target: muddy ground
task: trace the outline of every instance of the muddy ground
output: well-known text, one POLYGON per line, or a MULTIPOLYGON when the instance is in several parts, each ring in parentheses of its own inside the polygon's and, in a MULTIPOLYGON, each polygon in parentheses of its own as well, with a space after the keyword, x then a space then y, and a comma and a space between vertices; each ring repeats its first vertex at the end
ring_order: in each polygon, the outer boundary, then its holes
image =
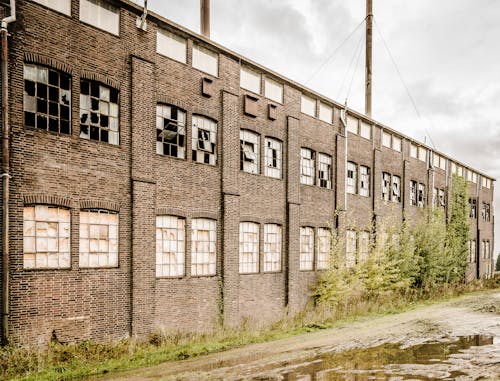
POLYGON ((335 328, 264 343, 251 345, 221 353, 216 353, 194 359, 165 363, 154 367, 108 376, 105 380, 265 380, 315 381, 332 380, 409 380, 500 380, 500 289, 470 295, 395 315, 364 319, 335 328), (412 357, 424 353, 425 359, 412 357))

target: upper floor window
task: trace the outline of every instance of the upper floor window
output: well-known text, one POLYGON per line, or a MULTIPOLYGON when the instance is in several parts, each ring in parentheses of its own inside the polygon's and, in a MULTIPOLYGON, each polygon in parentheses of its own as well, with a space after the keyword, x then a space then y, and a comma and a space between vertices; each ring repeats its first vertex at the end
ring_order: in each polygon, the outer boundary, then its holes
POLYGON ((382 132, 382 145, 386 147, 391 148, 391 134, 384 132, 382 132))
POLYGON ((218 77, 218 54, 202 47, 194 44, 192 54, 193 52, 192 63, 193 67, 213 76, 218 77))
POLYGON ((391 200, 395 202, 400 202, 401 200, 401 179, 399 176, 393 175, 392 178, 392 189, 391 200))
POLYGON ((362 196, 369 197, 370 195, 370 168, 366 166, 361 165, 359 168, 360 170, 360 187, 359 194, 362 196))
POLYGON ((428 161, 427 160, 427 149, 423 147, 419 146, 418 149, 418 159, 424 162, 428 161))
POLYGON ((491 184, 491 180, 483 176, 482 179, 482 187, 487 188, 489 189, 491 184))
POLYGON ((317 246, 317 269, 327 269, 329 266, 331 247, 331 233, 329 229, 325 228, 318 228, 317 235, 318 239, 317 246))
POLYGON ((358 134, 358 126, 359 122, 357 118, 348 115, 347 118, 347 130, 352 133, 357 134, 358 134))
POLYGON ((402 142, 401 138, 394 136, 392 138, 392 148, 396 151, 401 152, 402 150, 402 142))
POLYGON ((216 275, 216 221, 202 218, 192 219, 191 246, 191 275, 197 276, 204 275, 216 275))
POLYGON ((175 60, 186 64, 186 58, 187 46, 186 39, 164 30, 158 30, 157 35, 157 51, 158 53, 175 60))
POLYGON ((183 111, 174 106, 158 104, 156 108, 156 128, 157 132, 156 147, 156 151, 158 154, 176 157, 179 158, 185 158, 186 112, 183 111))
POLYGON ((412 180, 410 182, 410 205, 416 206, 417 204, 417 182, 412 180))
POLYGON ((24 101, 23 105, 25 126, 36 128, 48 131, 66 134, 70 134, 71 108, 71 80, 69 75, 46 67, 30 64, 24 64, 24 101))
POLYGON ((265 93, 265 97, 271 100, 275 101, 279 103, 283 103, 283 85, 275 81, 268 78, 266 78, 265 81, 265 87, 264 89, 265 93))
POLYGON ((80 20, 93 26, 118 36, 119 34, 120 13, 120 9, 103 0, 80 0, 80 20))
POLYGON ((209 118, 197 115, 193 115, 192 120, 192 160, 201 163, 216 165, 216 153, 217 131, 217 123, 209 118))
POLYGON ((299 266, 300 270, 313 270, 314 256, 314 229, 310 227, 300 227, 300 261, 299 259, 300 264, 299 266))
POLYGON ((96 140, 109 143, 115 145, 119 145, 119 127, 118 110, 119 94, 118 90, 112 88, 104 85, 98 82, 85 79, 82 79, 80 83, 81 88, 80 103, 80 137, 86 139, 96 140))
POLYGON ((417 146, 412 143, 411 142, 410 149, 410 156, 414 158, 418 158, 418 146, 417 146))
POLYGON ((156 216, 156 277, 181 276, 185 276, 185 219, 175 216, 156 216))
POLYGON ((433 194, 433 203, 435 207, 445 207, 445 193, 443 189, 435 188, 434 187, 433 194))
POLYGON ((362 137, 367 139, 371 139, 371 126, 368 124, 362 121, 361 120, 360 125, 359 132, 362 137))
POLYGON ((418 207, 423 208, 425 205, 425 185, 421 183, 419 183, 418 186, 417 203, 418 207))
POLYGON ((321 103, 320 102, 319 109, 319 119, 323 121, 328 123, 332 123, 333 121, 333 108, 325 104, 321 103))
POLYGON ((358 259, 358 263, 364 261, 368 259, 370 247, 370 233, 365 231, 361 231, 360 233, 359 231, 359 242, 358 259))
POLYGON ((314 151, 306 148, 301 148, 301 183, 308 185, 314 185, 315 167, 315 156, 314 151))
POLYGON ((240 87, 244 89, 248 90, 257 94, 261 94, 261 75, 245 67, 241 67, 240 72, 240 87))
POLYGON ((390 199, 390 190, 391 180, 391 176, 389 173, 383 172, 382 175, 382 199, 385 201, 389 201, 390 199))
POLYGON ((356 164, 352 162, 348 162, 347 165, 347 193, 356 194, 357 192, 357 166, 356 164))
POLYGON ((271 138, 265 138, 265 148, 264 157, 265 161, 264 174, 267 176, 277 178, 281 178, 282 158, 282 144, 279 140, 271 138))
POLYGON ((319 153, 318 156, 318 186, 322 188, 331 189, 332 187, 332 158, 330 155, 319 153))
POLYGON ((303 95, 301 95, 301 112, 313 117, 317 116, 316 115, 316 100, 307 96, 303 95))
POLYGON ((70 268, 70 210, 58 207, 43 205, 24 206, 23 223, 23 266, 25 269, 44 268, 70 268))
POLYGON ((275 272, 281 270, 282 237, 282 230, 280 225, 274 224, 264 224, 264 246, 263 269, 264 272, 275 272))
POLYGON ((259 270, 259 226, 257 223, 247 222, 241 222, 239 230, 239 273, 257 273, 259 270))
POLYGON ((250 173, 257 174, 259 173, 259 135, 253 132, 246 130, 240 130, 240 170, 250 173))
POLYGON ((475 240, 472 240, 468 241, 468 262, 471 263, 475 263, 476 261, 476 242, 475 240))
POLYGON ((71 0, 33 0, 36 2, 60 12, 69 16, 71 15, 71 0))
POLYGON ((469 206, 470 208, 469 213, 469 217, 472 218, 476 218, 477 216, 477 200, 474 198, 470 198, 469 201, 469 206))
POLYGON ((490 222, 490 204, 486 203, 483 202, 482 207, 482 217, 483 221, 490 222))

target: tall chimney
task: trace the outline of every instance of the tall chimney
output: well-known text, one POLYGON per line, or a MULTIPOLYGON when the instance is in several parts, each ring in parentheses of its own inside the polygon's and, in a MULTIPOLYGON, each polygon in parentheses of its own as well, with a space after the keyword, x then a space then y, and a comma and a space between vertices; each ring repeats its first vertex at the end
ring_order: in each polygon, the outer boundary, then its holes
POLYGON ((372 37, 373 29, 372 31, 373 9, 372 0, 366 0, 366 53, 365 60, 366 58, 365 73, 365 115, 371 118, 372 110, 372 37))
POLYGON ((210 0, 200 0, 200 20, 201 34, 206 37, 210 39, 210 0))

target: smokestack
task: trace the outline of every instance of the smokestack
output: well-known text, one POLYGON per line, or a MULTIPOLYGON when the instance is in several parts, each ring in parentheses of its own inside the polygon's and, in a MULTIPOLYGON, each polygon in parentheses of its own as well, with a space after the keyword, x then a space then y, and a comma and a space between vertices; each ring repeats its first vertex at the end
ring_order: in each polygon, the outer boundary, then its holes
POLYGON ((200 20, 201 34, 206 37, 210 39, 210 0, 200 0, 200 20))

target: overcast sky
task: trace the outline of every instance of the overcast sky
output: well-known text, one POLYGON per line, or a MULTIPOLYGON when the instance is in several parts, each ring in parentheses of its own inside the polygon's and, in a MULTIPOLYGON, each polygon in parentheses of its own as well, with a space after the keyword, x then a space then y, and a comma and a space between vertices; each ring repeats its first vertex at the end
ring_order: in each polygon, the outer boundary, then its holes
MULTIPOLYGON (((500 180, 500 0, 374 0, 373 103, 372 118, 430 145, 429 134, 437 149, 500 180), (385 47, 381 35, 385 41, 414 100, 421 118, 417 114, 385 47)), ((327 61, 334 51, 365 17, 365 0, 211 0, 211 36, 213 40, 257 62, 342 103, 348 98, 348 106, 359 111, 364 111, 364 48, 355 71, 356 48, 364 34, 364 25, 327 61)), ((150 9, 194 31, 199 32, 199 0, 149 0, 148 5, 150 9)), ((500 223, 496 223, 496 232, 495 257, 500 248, 500 223)), ((500 192, 496 191, 495 206, 500 207, 500 192)))

